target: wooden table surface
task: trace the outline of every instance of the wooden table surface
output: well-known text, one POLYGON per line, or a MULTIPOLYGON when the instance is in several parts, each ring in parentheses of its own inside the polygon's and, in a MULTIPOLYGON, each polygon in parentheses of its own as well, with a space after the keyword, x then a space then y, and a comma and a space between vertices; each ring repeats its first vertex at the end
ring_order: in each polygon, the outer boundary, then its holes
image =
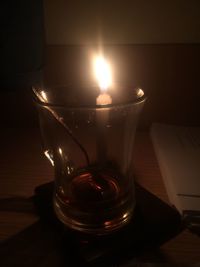
MULTIPOLYGON (((42 152, 39 129, 11 129, 1 130, 0 135, 0 223, 0 240, 4 240, 10 237, 24 229, 38 220, 38 217, 31 212, 7 210, 3 204, 2 199, 16 197, 16 199, 30 197, 34 192, 34 188, 38 185, 53 180, 53 168, 45 158, 42 152)), ((137 180, 141 185, 164 201, 168 203, 168 198, 162 180, 160 172, 148 132, 138 132, 135 143, 134 166, 137 180)), ((200 238, 186 230, 173 239, 163 245, 160 250, 166 260, 172 263, 178 263, 182 266, 190 264, 200 263, 200 238)))

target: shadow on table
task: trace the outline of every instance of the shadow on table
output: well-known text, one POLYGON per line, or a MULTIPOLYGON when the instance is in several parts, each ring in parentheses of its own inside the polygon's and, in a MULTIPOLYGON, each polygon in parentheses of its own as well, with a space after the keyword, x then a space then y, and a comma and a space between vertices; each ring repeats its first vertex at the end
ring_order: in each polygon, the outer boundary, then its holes
POLYGON ((66 229, 56 218, 53 211, 52 205, 53 183, 49 183, 36 188, 34 197, 32 199, 40 216, 40 220, 15 236, 3 242, 0 247, 0 266, 4 267, 19 266, 35 266, 50 267, 77 266, 116 266, 131 267, 138 266, 135 262, 137 257, 142 257, 147 252, 152 251, 155 257, 155 251, 162 244, 175 236, 183 230, 179 213, 174 209, 140 186, 136 185, 137 206, 132 221, 125 227, 121 230, 110 235, 101 237, 95 237, 88 235, 82 234, 66 229))

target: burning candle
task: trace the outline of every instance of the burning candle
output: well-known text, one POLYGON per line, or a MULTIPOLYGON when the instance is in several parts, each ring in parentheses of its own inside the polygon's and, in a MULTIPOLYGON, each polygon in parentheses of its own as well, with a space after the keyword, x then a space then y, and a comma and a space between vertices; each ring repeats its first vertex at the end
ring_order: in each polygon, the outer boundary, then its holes
POLYGON ((111 85, 112 84, 111 69, 109 65, 106 61, 102 56, 99 56, 95 58, 94 66, 95 76, 98 83, 98 85, 100 89, 100 93, 98 97, 96 99, 96 105, 101 106, 96 112, 96 119, 98 132, 97 135, 97 151, 98 161, 102 164, 104 164, 106 160, 106 153, 107 155, 106 146, 106 129, 109 119, 109 110, 110 109, 106 108, 106 105, 112 104, 112 98, 108 92, 107 91, 111 85))
POLYGON ((106 61, 102 56, 99 56, 95 58, 95 64, 94 68, 95 72, 95 76, 97 80, 99 88, 100 88, 100 95, 97 97, 96 102, 97 105, 107 105, 112 103, 112 99, 110 95, 107 92, 108 88, 111 86, 112 82, 112 80, 111 69, 109 65, 106 61))

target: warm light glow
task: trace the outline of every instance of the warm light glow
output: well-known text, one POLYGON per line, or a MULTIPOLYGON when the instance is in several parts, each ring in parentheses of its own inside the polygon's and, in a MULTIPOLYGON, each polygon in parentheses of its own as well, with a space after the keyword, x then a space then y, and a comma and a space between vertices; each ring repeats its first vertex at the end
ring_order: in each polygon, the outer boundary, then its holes
POLYGON ((62 148, 61 150, 60 146, 58 150, 60 155, 62 156, 62 148))
POLYGON ((40 92, 42 99, 43 102, 48 102, 47 96, 45 92, 43 90, 40 92))
POLYGON ((112 83, 112 79, 111 70, 110 66, 102 56, 97 56, 94 61, 94 68, 95 76, 98 82, 99 86, 101 90, 101 91, 105 91, 110 87, 112 83))
POLYGON ((140 88, 138 88, 136 92, 137 92, 137 96, 139 97, 143 97, 144 95, 144 93, 142 89, 140 88))
POLYGON ((107 105, 112 104, 112 100, 111 96, 107 93, 102 93, 97 97, 96 102, 96 104, 99 105, 107 105))
POLYGON ((39 100, 40 101, 46 103, 48 102, 48 98, 46 92, 43 90, 39 91, 33 87, 33 91, 39 100))
POLYGON ((129 214, 130 213, 126 213, 123 215, 123 219, 127 218, 129 214))
POLYGON ((44 155, 47 157, 50 162, 51 162, 52 166, 54 166, 54 162, 52 158, 52 156, 49 150, 45 150, 47 151, 44 151, 44 155))

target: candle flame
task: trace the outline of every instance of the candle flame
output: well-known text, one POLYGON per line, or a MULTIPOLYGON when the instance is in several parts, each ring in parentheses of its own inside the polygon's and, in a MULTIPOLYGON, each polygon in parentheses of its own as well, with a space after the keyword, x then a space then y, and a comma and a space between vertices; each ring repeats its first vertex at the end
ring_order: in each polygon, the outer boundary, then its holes
POLYGON ((112 82, 112 78, 110 65, 108 63, 102 56, 98 56, 95 58, 94 65, 95 76, 96 78, 98 83, 101 90, 101 91, 105 91, 107 90, 110 85, 111 87, 112 82))

